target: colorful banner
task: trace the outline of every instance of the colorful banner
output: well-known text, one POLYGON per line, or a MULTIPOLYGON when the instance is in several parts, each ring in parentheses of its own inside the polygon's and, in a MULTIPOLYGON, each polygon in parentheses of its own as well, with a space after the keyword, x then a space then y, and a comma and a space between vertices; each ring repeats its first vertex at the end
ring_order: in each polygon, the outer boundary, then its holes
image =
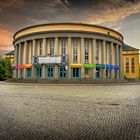
POLYGON ((84 66, 81 64, 70 64, 70 67, 73 68, 82 68, 84 66))
POLYGON ((84 68, 89 69, 95 68, 95 64, 84 64, 84 68))

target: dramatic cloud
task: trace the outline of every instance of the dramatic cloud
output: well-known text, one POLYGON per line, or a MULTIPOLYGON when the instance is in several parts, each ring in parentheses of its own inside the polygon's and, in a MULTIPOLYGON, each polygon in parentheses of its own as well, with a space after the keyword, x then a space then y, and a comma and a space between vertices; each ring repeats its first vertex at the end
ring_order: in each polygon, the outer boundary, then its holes
POLYGON ((0 1, 0 9, 6 8, 9 7, 15 7, 19 5, 23 4, 23 0, 3 0, 5 1, 0 1))
POLYGON ((58 22, 78 22, 83 23, 98 24, 109 27, 121 31, 122 28, 124 23, 124 20, 128 17, 136 13, 140 13, 140 0, 85 0, 41 0, 37 1, 33 0, 1 0, 0 3, 0 49, 2 50, 3 48, 8 49, 6 50, 11 49, 12 39, 12 37, 15 31, 26 26, 37 24, 45 23, 58 22))
POLYGON ((2 54, 7 52, 11 50, 13 50, 12 42, 12 38, 10 37, 12 37, 12 33, 6 29, 0 27, 0 55, 2 55, 2 54))

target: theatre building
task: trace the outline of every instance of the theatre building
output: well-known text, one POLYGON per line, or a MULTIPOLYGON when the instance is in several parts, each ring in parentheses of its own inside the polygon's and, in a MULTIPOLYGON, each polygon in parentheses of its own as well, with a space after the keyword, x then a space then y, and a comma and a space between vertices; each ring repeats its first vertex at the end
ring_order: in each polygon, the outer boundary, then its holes
POLYGON ((19 79, 23 78, 28 79, 63 79, 61 78, 70 79, 119 79, 123 78, 122 65, 122 56, 123 36, 118 32, 108 28, 95 25, 84 24, 72 23, 54 23, 52 24, 46 24, 33 26, 22 29, 18 31, 14 34, 14 42, 13 40, 14 48, 14 59, 15 57, 14 66, 14 77, 19 79))

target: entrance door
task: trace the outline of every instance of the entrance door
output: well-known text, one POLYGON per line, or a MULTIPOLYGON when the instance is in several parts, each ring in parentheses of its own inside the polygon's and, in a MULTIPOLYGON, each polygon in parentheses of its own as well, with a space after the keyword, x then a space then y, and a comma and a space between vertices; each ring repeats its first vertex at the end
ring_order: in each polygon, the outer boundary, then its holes
POLYGON ((80 69, 78 68, 73 68, 73 78, 79 78, 80 76, 80 69))
POLYGON ((64 67, 60 67, 60 76, 61 78, 65 78, 66 76, 66 69, 64 67))
POLYGON ((52 67, 48 67, 48 78, 53 78, 54 68, 52 67))
POLYGON ((96 69, 96 78, 99 79, 100 77, 100 69, 96 69))
POLYGON ((37 67, 36 70, 36 75, 37 79, 40 79, 42 74, 41 67, 37 67))

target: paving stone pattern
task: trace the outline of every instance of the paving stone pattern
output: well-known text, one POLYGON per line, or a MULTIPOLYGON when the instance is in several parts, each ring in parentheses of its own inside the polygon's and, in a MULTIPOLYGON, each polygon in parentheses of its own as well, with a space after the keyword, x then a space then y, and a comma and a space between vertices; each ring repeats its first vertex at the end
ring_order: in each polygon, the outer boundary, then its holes
POLYGON ((83 86, 65 85, 53 86, 30 84, 31 85, 19 84, 0 84, 0 140, 140 140, 140 85, 101 86, 83 86))

